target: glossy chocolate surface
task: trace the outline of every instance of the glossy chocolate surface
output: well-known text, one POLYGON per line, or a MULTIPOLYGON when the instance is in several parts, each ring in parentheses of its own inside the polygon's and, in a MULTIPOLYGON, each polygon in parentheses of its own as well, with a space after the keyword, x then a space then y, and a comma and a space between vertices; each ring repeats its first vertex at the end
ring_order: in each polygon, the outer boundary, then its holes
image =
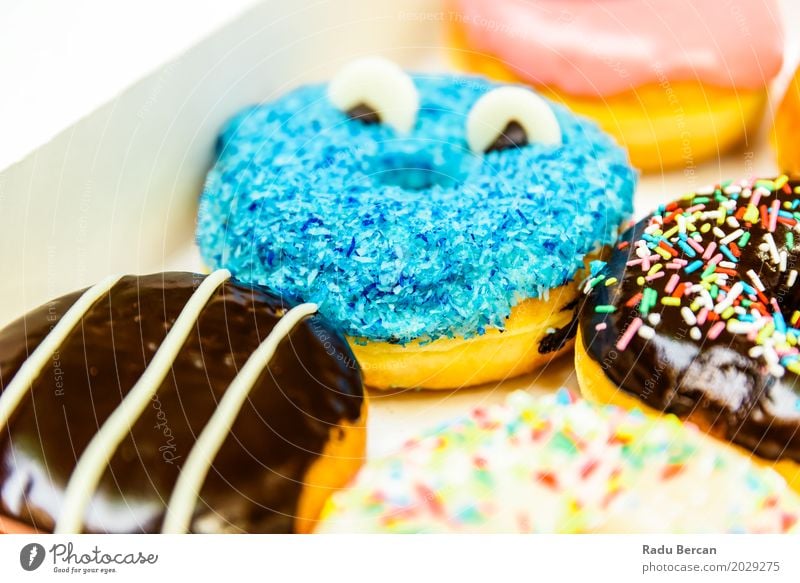
MULTIPOLYGON (((635 333, 624 350, 616 346, 627 328, 640 314, 639 305, 626 305, 642 288, 637 278, 644 275, 640 266, 626 267, 626 262, 637 259, 634 247, 648 225, 649 217, 624 232, 619 241, 624 248, 615 247, 603 272, 607 278, 616 277, 620 283, 608 286, 601 282, 592 289, 581 309, 580 324, 584 346, 614 384, 651 407, 690 419, 714 435, 742 446, 764 458, 800 460, 800 395, 797 375, 787 369, 782 376, 773 374, 763 359, 749 356, 755 342, 746 336, 723 329, 715 340, 708 336, 711 326, 723 319, 712 314, 706 322, 697 326, 702 336, 699 340, 691 339, 691 327, 682 316, 679 308, 662 305, 660 299, 671 294, 665 289, 673 273, 679 273, 681 282, 701 283, 706 266, 687 274, 685 269, 666 271, 666 276, 645 283, 656 291, 660 302, 650 311, 660 314, 660 323, 653 325, 655 336, 648 340, 635 333), (596 312, 595 307, 613 305, 617 310, 610 314, 596 312), (595 326, 608 326, 598 331, 595 326)), ((759 246, 765 233, 770 232, 768 219, 765 223, 762 212, 754 223, 747 222, 740 211, 740 228, 750 233, 750 240, 741 248, 734 274, 728 281, 728 287, 738 280, 749 281, 745 274, 752 269, 764 283, 766 299, 774 297, 786 322, 790 322, 794 311, 800 308, 800 281, 790 286, 791 270, 800 268, 800 245, 789 244, 800 235, 790 219, 777 223, 772 235, 779 251, 786 250, 786 270, 782 271, 759 246)), ((798 197, 793 191, 800 183, 792 181, 760 201, 768 208, 777 195, 783 211, 786 201, 791 206, 798 197)), ((706 208, 716 208, 723 194, 719 191, 681 202, 684 209, 708 197, 706 208)), ((698 242, 705 249, 713 241, 723 240, 710 229, 698 242)), ((692 257, 676 245, 677 257, 695 261, 703 256, 692 257)), ((729 234, 737 228, 725 223, 720 229, 729 234)), ((668 209, 661 213, 665 218, 673 213, 668 209)), ((674 224, 665 222, 665 231, 674 224)), ((736 205, 746 206, 746 199, 736 205)))
POLYGON ((563 306, 559 311, 573 311, 573 316, 568 324, 555 330, 540 340, 537 351, 541 354, 547 354, 561 350, 568 342, 574 338, 577 332, 578 319, 577 309, 580 302, 580 298, 576 298, 563 306))
MULTIPOLYGON (((11 417, 8 427, 0 428, 0 513, 43 530, 52 530, 69 479, 80 453, 140 376, 202 277, 186 273, 162 273, 140 277, 126 276, 86 314, 36 380, 30 392, 11 417)), ((198 498, 192 531, 291 532, 303 477, 329 440, 340 436, 337 425, 358 420, 364 398, 360 374, 346 341, 316 315, 305 319, 285 338, 249 396, 214 462, 198 498)), ((158 532, 180 467, 234 376, 292 304, 264 290, 229 281, 219 288, 205 308, 163 384, 114 455, 93 497, 84 522, 85 532, 158 532)), ((81 293, 72 293, 38 308, 0 331, 0 386, 5 387, 26 358, 81 293)))
POLYGON ((486 152, 499 151, 511 148, 517 148, 525 146, 529 143, 526 131, 516 120, 511 120, 506 126, 494 142, 487 148, 486 152))
POLYGON ((381 122, 381 118, 377 112, 369 106, 365 104, 359 104, 350 109, 346 112, 349 117, 353 119, 356 119, 367 125, 376 124, 381 122))

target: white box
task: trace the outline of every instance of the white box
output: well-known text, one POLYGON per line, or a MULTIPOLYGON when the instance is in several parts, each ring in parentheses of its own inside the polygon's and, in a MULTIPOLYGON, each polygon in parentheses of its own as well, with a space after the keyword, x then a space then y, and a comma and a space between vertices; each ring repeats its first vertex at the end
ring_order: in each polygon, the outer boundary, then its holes
MULTIPOLYGON (((380 53, 409 68, 445 67, 441 23, 435 18, 410 18, 409 14, 441 10, 438 0, 238 0, 231 2, 175 0, 179 8, 160 1, 121 2, 132 11, 119 17, 120 4, 94 0, 65 3, 55 0, 36 0, 23 6, 46 5, 61 12, 49 14, 53 35, 63 31, 59 21, 78 5, 116 19, 116 35, 102 30, 98 42, 68 58, 58 59, 57 48, 47 49, 52 71, 36 87, 6 103, 15 80, 0 76, 6 95, 0 94, 0 270, 0 326, 50 298, 91 284, 109 273, 143 273, 171 269, 200 269, 192 244, 197 202, 205 174, 213 162, 214 141, 223 122, 245 105, 270 99, 305 81, 328 78, 337 67, 355 57, 380 53), (93 68, 67 74, 60 68, 90 64, 102 73, 96 50, 110 53, 103 63, 114 76, 99 79, 84 96, 68 84, 92 82, 93 68), (140 42, 142 52, 120 50, 115 38, 126 48, 140 42), (28 129, 30 111, 40 123, 28 129), (150 19, 159 19, 160 26, 149 27, 150 19), (113 69, 116 57, 124 71, 113 69), (62 92, 68 104, 60 110, 62 92)), ((578 390, 569 356, 534 374, 495 386, 457 391, 409 392, 394 395, 372 394, 369 447, 372 455, 389 450, 415 431, 475 406, 500 401, 514 388, 545 392, 563 385, 578 390)), ((640 215, 660 201, 671 199, 693 186, 750 173, 767 175, 775 171, 773 158, 763 139, 756 152, 735 152, 722 162, 703 165, 690 177, 681 172, 644 178, 637 193, 636 210, 640 215)), ((34 47, 9 41, 0 21, 0 65, 35 62, 34 47)), ((64 37, 97 32, 90 28, 77 32, 68 28, 64 37)), ((793 69, 795 59, 789 58, 786 73, 793 69)), ((28 15, 32 27, 37 21, 37 14, 28 15)))
MULTIPOLYGON (((85 111, 68 95, 70 103, 61 104, 58 87, 64 87, 70 77, 53 66, 39 88, 28 92, 46 97, 26 108, 27 96, 0 105, 4 144, 0 152, 0 325, 56 295, 85 286, 111 272, 153 272, 182 261, 170 258, 192 240, 197 201, 205 174, 212 162, 214 141, 222 123, 244 105, 270 99, 299 83, 327 77, 329 72, 355 56, 380 52, 408 66, 428 57, 439 30, 432 26, 397 26, 397 12, 428 4, 424 1, 360 0, 315 1, 239 0, 226 13, 211 5, 197 24, 191 2, 182 2, 184 12, 172 12, 175 26, 189 28, 197 39, 180 30, 187 47, 183 50, 162 25, 153 32, 164 45, 164 60, 158 63, 149 43, 148 54, 135 62, 125 50, 117 51, 122 65, 133 71, 150 65, 149 73, 131 80, 120 74, 117 87, 101 83, 85 98, 85 111), (63 105, 74 119, 66 123, 58 108, 63 105), (104 104, 97 101, 104 93, 112 92, 104 104)), ((87 83, 92 73, 77 62, 77 83, 87 83)), ((150 43, 145 30, 131 36, 126 42, 150 43)), ((12 61, 30 61, 17 52, 4 57, 12 61)), ((152 13, 139 20, 163 17, 150 2, 152 13)), ((87 43, 91 52, 104 47, 87 43)), ((5 75, 9 88, 17 85, 5 75)), ((99 38, 109 41, 106 31, 99 38)))

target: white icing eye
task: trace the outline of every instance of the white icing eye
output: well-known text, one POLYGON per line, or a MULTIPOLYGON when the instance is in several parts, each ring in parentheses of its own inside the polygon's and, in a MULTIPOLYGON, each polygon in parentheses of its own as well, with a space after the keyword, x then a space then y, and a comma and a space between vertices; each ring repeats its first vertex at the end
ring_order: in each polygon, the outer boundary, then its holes
POLYGON ((365 123, 384 123, 403 133, 409 132, 415 123, 419 107, 419 98, 417 90, 410 76, 394 63, 381 57, 367 57, 353 62, 344 67, 330 82, 327 96, 336 107, 350 116, 365 123))
POLYGON ((560 127, 553 111, 546 101, 530 90, 514 86, 508 86, 495 89, 487 93, 477 100, 468 114, 466 127, 467 139, 470 148, 473 152, 482 153, 523 146, 532 143, 537 143, 556 146, 562 144, 562 136, 560 127))

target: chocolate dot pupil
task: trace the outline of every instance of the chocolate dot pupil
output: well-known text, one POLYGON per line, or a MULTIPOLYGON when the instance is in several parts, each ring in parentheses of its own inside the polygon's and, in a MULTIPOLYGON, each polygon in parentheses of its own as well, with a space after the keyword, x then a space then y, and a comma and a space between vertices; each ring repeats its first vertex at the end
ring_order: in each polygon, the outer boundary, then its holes
POLYGON ((528 144, 528 138, 525 130, 516 120, 511 120, 493 143, 489 147, 486 152, 506 150, 505 149, 521 147, 528 144))
POLYGON ((365 124, 370 125, 380 123, 381 119, 378 113, 368 105, 361 103, 347 110, 346 114, 351 118, 359 121, 365 124))

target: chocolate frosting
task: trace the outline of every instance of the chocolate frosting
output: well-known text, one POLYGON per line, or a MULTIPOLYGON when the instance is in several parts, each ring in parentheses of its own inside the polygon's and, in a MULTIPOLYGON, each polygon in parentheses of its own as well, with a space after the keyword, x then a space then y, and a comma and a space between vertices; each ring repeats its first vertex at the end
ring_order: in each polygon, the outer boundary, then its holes
MULTIPOLYGON (((665 290, 673 273, 679 274, 681 282, 700 283, 708 263, 699 253, 694 257, 676 245, 677 257, 691 262, 701 259, 703 266, 688 274, 685 269, 666 271, 667 275, 644 284, 656 291, 659 301, 649 312, 660 314, 660 322, 652 327, 656 334, 649 340, 635 333, 625 349, 618 348, 617 343, 637 316, 648 322, 640 313, 640 304, 630 305, 630 299, 643 290, 636 278, 646 275, 640 266, 626 266, 627 262, 638 259, 634 249, 650 222, 649 216, 626 231, 612 252, 602 273, 606 277, 591 289, 581 309, 580 326, 584 347, 610 380, 625 392, 653 408, 693 420, 714 435, 742 446, 764 458, 800 460, 800 402, 796 374, 786 368, 783 377, 771 371, 763 359, 749 356, 749 351, 756 343, 743 334, 736 334, 724 328, 716 339, 708 336, 710 328, 722 318, 696 325, 702 336, 696 340, 691 337, 691 328, 677 307, 662 305, 660 299, 671 294, 665 290), (597 313, 597 306, 614 306, 614 313, 597 313), (620 283, 606 286, 604 282, 614 276, 620 283)), ((745 222, 741 208, 746 208, 748 201, 734 192, 730 197, 722 186, 712 192, 704 192, 677 202, 678 212, 708 198, 707 210, 718 208, 719 203, 738 197, 737 205, 728 216, 738 216, 741 230, 751 233, 749 240, 741 249, 734 275, 728 281, 728 287, 737 281, 749 281, 746 274, 751 268, 765 285, 764 298, 775 298, 787 324, 800 306, 800 282, 790 273, 799 266, 800 246, 790 244, 794 235, 786 235, 794 228, 792 219, 777 223, 772 234, 778 250, 786 251, 786 269, 782 271, 759 246, 765 233, 770 232, 769 221, 764 222, 762 211, 753 223, 745 222)), ((792 205, 798 197, 793 190, 800 182, 792 181, 762 197, 760 206, 769 207, 775 197, 792 205)), ((721 244, 721 238, 708 229, 697 242, 705 249, 713 241, 721 244)), ((676 211, 667 206, 656 212, 665 219, 676 211)), ((735 228, 725 223, 722 230, 729 235, 735 228)), ((667 263, 660 259, 651 263, 667 263)))
MULTIPOLYGON (((84 448, 138 379, 203 276, 180 272, 124 277, 90 309, 35 380, 29 394, 15 410, 7 427, 0 428, 0 513, 45 531, 53 529, 68 481, 84 448)), ((337 426, 359 420, 364 399, 360 373, 346 341, 318 315, 304 318, 281 343, 250 394, 216 458, 199 494, 191 531, 291 532, 305 473, 331 439, 342 438, 337 426)), ((235 375, 292 304, 261 288, 228 281, 219 287, 202 312, 163 384, 112 457, 83 519, 85 532, 158 532, 181 465, 235 375)), ((82 292, 66 295, 32 311, 0 331, 0 387, 5 388, 25 360, 82 292)))
POLYGON ((577 309, 580 302, 580 298, 576 298, 563 306, 559 311, 572 311, 573 315, 569 323, 563 327, 557 328, 550 333, 545 335, 539 342, 538 347, 539 354, 547 354, 561 350, 568 342, 574 338, 577 332, 577 309))

